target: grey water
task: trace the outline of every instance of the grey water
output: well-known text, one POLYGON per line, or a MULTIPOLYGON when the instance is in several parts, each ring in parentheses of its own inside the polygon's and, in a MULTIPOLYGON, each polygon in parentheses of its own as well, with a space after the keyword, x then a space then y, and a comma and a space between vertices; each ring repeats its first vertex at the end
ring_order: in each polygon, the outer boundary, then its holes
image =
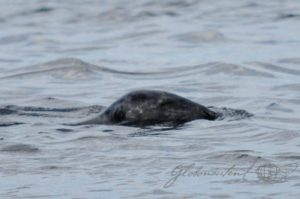
POLYGON ((143 0, 135 1, 111 0, 61 1, 24 0, 0 1, 0 124, 0 198, 298 198, 300 193, 300 19, 300 1, 286 0, 243 0, 239 1, 229 0, 143 0), (145 128, 105 125, 66 126, 62 123, 81 121, 98 113, 124 94, 137 89, 154 89, 168 91, 190 99, 206 106, 224 107, 248 110, 254 117, 237 120, 226 119, 217 121, 195 120, 177 128, 164 128, 157 126, 145 128), (33 112, 25 107, 37 107, 33 112), (66 111, 56 112, 50 109, 66 111))

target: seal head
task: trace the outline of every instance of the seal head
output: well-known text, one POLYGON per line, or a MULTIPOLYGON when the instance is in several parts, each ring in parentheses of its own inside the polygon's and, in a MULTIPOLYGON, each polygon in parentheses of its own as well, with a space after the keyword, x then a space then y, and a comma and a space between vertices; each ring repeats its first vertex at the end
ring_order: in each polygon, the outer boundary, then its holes
POLYGON ((115 124, 133 126, 141 126, 161 124, 166 125, 179 125, 192 120, 199 119, 214 120, 217 118, 217 114, 213 111, 197 103, 177 95, 168 92, 149 90, 140 90, 138 91, 130 92, 112 104, 103 112, 95 118, 81 123, 79 124, 115 124))

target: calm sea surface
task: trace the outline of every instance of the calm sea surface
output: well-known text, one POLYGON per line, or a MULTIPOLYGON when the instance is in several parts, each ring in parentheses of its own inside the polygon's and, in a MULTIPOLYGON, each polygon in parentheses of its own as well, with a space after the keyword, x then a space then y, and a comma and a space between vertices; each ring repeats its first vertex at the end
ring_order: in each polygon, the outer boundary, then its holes
POLYGON ((198 198, 299 198, 300 190, 300 1, 290 0, 221 0, 142 0, 136 1, 114 0, 68 0, 64 1, 20 0, 0 0, 0 125, 0 198, 198 198), (63 123, 81 121, 98 113, 102 106, 107 106, 124 94, 135 89, 155 89, 169 91, 206 105, 244 109, 254 114, 251 118, 233 121, 229 119, 217 121, 195 120, 175 129, 157 127, 141 128, 102 125, 65 127, 63 123), (23 106, 44 107, 62 109, 73 107, 81 107, 78 111, 66 112, 26 111, 23 106), (5 112, 2 108, 10 104, 16 112, 5 112))

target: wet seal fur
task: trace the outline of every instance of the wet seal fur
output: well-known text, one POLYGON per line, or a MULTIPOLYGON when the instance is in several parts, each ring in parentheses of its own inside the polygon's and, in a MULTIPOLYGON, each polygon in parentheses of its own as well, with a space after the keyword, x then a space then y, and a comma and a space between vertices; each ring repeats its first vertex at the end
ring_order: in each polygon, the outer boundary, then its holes
POLYGON ((206 107, 190 100, 168 92, 151 90, 139 90, 128 93, 112 104, 98 116, 89 120, 72 125, 102 124, 112 124, 132 126, 141 126, 162 124, 163 125, 179 125, 193 120, 200 119, 213 120, 217 119, 220 115, 206 107))

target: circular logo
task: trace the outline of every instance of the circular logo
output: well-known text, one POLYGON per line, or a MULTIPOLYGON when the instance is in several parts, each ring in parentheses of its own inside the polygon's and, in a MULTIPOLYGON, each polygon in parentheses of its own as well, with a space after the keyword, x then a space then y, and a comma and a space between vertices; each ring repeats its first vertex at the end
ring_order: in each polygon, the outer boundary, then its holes
POLYGON ((280 169, 277 165, 269 163, 268 164, 264 164, 258 167, 257 167, 256 171, 257 177, 261 180, 268 182, 275 181, 277 180, 279 176, 277 175, 280 173, 280 169))

